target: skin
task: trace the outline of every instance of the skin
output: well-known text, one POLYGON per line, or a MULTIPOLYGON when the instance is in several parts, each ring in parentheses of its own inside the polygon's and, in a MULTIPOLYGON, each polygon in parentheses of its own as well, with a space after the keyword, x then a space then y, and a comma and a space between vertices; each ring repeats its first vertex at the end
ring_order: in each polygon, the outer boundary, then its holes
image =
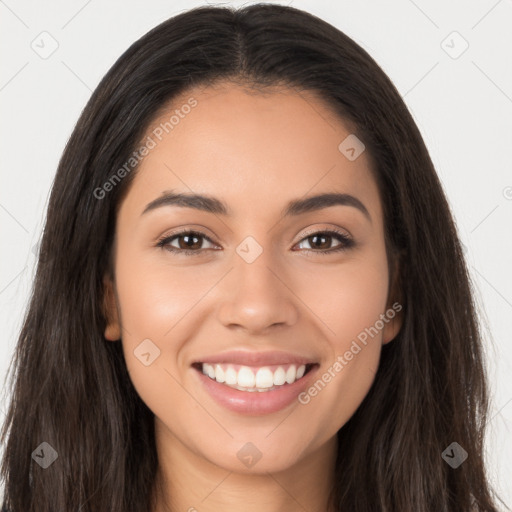
MULTIPOLYGON (((106 340, 121 340, 131 380, 142 399, 154 413, 159 466, 157 511, 290 511, 303 510, 325 512, 327 496, 333 481, 337 443, 336 433, 354 413, 372 386, 383 344, 394 339, 403 321, 398 313, 307 405, 295 401, 280 412, 259 416, 245 415, 227 410, 214 402, 203 388, 191 363, 205 356, 236 348, 258 351, 279 349, 310 357, 320 364, 317 376, 321 376, 365 329, 373 325, 395 301, 391 298, 381 202, 367 151, 351 162, 337 148, 350 131, 316 96, 282 87, 266 94, 248 93, 238 85, 223 83, 214 87, 190 89, 149 128, 147 135, 192 96, 199 103, 144 158, 118 213, 114 250, 114 278, 105 277, 108 323, 105 332, 106 340), (147 204, 169 190, 212 195, 226 202, 233 212, 231 217, 175 206, 163 206, 141 215, 147 204), (355 207, 338 205, 284 219, 280 213, 290 200, 332 191, 354 195, 367 207, 371 220, 355 207), (200 255, 189 256, 172 253, 156 245, 160 237, 174 233, 179 227, 202 231, 212 242, 200 237, 197 247, 200 255), (314 244, 308 231, 319 232, 335 228, 351 237, 356 245, 343 251, 320 255, 319 248, 334 249, 341 243, 335 238, 314 244), (252 236, 264 251, 249 265, 235 250, 245 237, 252 236), (136 347, 148 338, 161 350, 160 355, 147 367, 133 354, 136 347), (250 440, 263 455, 255 465, 247 469, 236 454, 250 440)), ((183 238, 174 238, 173 247, 186 247, 183 238)))

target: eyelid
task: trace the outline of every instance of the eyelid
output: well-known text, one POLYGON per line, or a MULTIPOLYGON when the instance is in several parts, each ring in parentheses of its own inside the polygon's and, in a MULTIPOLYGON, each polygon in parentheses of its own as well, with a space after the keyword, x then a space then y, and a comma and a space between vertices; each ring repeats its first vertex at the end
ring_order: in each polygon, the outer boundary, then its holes
POLYGON ((310 236, 318 233, 333 232, 343 235, 351 239, 353 239, 352 235, 345 229, 333 226, 316 228, 306 228, 306 231, 302 232, 299 239, 297 243, 310 236))
MULTIPOLYGON (((156 246, 163 248, 172 240, 177 238, 181 235, 195 235, 206 240, 213 245, 219 246, 210 236, 200 230, 194 228, 188 227, 186 228, 182 228, 167 234, 160 236, 156 241, 156 246)), ((179 252, 184 253, 189 251, 185 249, 180 249, 172 248, 179 252)), ((206 249, 196 250, 196 251, 191 250, 188 252, 199 253, 206 249)))
POLYGON ((219 239, 219 244, 223 242, 219 238, 212 234, 210 230, 204 226, 198 225, 193 224, 182 228, 171 229, 166 231, 161 235, 158 236, 155 241, 156 242, 183 234, 195 233, 202 236, 210 241, 210 242, 215 243, 212 239, 219 239))
POLYGON ((299 244, 304 243, 309 237, 320 234, 324 234, 338 240, 339 245, 329 249, 324 250, 304 249, 296 251, 294 252, 300 252, 308 254, 311 253, 324 256, 335 254, 339 254, 354 248, 358 245, 352 236, 347 231, 337 227, 331 227, 327 228, 317 228, 309 230, 302 234, 300 239, 294 245, 294 247, 299 244))
MULTIPOLYGON (((177 228, 177 231, 173 231, 162 235, 157 238, 156 242, 183 234, 195 233, 202 236, 212 243, 217 243, 212 240, 214 237, 200 231, 203 230, 210 231, 205 227, 200 225, 198 230, 193 225, 182 228, 177 228)), ((332 231, 342 235, 344 235, 352 239, 352 235, 347 230, 342 228, 329 226, 330 227, 323 227, 319 228, 315 227, 308 228, 303 232, 297 240, 294 245, 301 241, 305 238, 314 234, 332 231)), ((219 243, 223 243, 221 240, 219 243)))
MULTIPOLYGON (((302 232, 298 241, 294 243, 293 247, 303 242, 312 235, 321 234, 327 234, 330 236, 337 235, 343 240, 340 245, 333 248, 324 250, 304 249, 293 251, 327 255, 333 253, 340 252, 354 247, 356 243, 351 234, 346 229, 330 226, 332 227, 314 228, 306 228, 306 232, 302 232)), ((202 254, 206 251, 219 250, 217 249, 206 249, 202 248, 197 250, 181 249, 170 246, 170 241, 182 235, 188 234, 197 236, 206 240, 212 244, 218 246, 216 242, 213 241, 211 237, 201 231, 202 229, 209 231, 208 229, 202 226, 198 230, 191 226, 187 226, 171 233, 160 236, 157 241, 156 246, 174 253, 184 255, 198 255, 202 254)))

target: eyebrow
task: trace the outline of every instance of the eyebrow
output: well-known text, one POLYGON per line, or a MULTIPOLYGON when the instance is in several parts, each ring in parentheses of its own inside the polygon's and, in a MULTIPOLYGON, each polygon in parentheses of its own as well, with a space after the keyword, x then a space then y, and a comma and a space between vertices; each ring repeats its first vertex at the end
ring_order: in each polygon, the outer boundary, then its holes
MULTIPOLYGON (((174 206, 195 209, 218 215, 231 216, 232 212, 228 205, 217 198, 205 195, 176 192, 172 191, 164 191, 162 195, 149 203, 145 208, 142 215, 157 208, 167 206, 174 206)), ((343 193, 323 193, 316 195, 293 200, 288 203, 282 212, 282 217, 296 216, 307 213, 338 205, 353 207, 361 211, 370 222, 373 222, 367 209, 361 201, 355 197, 351 195, 343 193)))

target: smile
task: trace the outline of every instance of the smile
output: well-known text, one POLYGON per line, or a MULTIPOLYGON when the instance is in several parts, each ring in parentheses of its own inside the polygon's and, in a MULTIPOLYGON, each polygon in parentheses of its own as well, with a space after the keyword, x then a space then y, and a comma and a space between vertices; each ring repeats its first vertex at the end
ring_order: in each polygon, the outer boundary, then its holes
POLYGON ((217 382, 241 391, 254 392, 264 392, 271 391, 288 384, 292 384, 302 378, 313 366, 313 364, 301 365, 294 364, 282 365, 269 365, 261 367, 252 367, 243 365, 225 364, 216 364, 200 363, 195 368, 201 368, 202 373, 217 382))
POLYGON ((298 395, 308 387, 318 371, 320 365, 316 363, 287 364, 258 366, 239 365, 219 362, 213 363, 196 362, 192 366, 200 388, 221 407, 239 414, 259 416, 275 413, 293 404, 300 405, 297 399, 298 395))

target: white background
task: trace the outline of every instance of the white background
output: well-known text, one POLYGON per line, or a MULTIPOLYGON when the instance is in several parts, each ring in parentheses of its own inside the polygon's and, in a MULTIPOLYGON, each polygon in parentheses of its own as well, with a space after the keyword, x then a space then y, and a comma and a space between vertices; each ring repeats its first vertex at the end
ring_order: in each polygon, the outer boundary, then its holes
MULTIPOLYGON (((490 477, 510 508, 512 501, 512 346, 509 335, 512 330, 512 162, 512 0, 452 1, 396 0, 392 2, 295 0, 285 3, 310 12, 338 27, 368 51, 395 83, 418 124, 448 196, 463 241, 477 293, 490 333, 486 346, 492 394, 492 410, 487 441, 490 477), (459 56, 465 39, 470 46, 459 56)), ((35 259, 33 249, 39 240, 50 188, 62 150, 89 96, 111 65, 131 43, 165 19, 206 2, 188 1, 134 1, 62 0, 32 1, 0 0, 0 47, 2 65, 0 72, 1 143, 0 234, 1 245, 0 290, 0 379, 5 378, 30 291, 35 259), (57 50, 44 60, 30 46, 39 42, 45 30, 58 42, 57 50)), ((5 398, 1 404, 1 421, 6 407, 5 398)), ((244 2, 226 2, 239 7, 244 2)))

